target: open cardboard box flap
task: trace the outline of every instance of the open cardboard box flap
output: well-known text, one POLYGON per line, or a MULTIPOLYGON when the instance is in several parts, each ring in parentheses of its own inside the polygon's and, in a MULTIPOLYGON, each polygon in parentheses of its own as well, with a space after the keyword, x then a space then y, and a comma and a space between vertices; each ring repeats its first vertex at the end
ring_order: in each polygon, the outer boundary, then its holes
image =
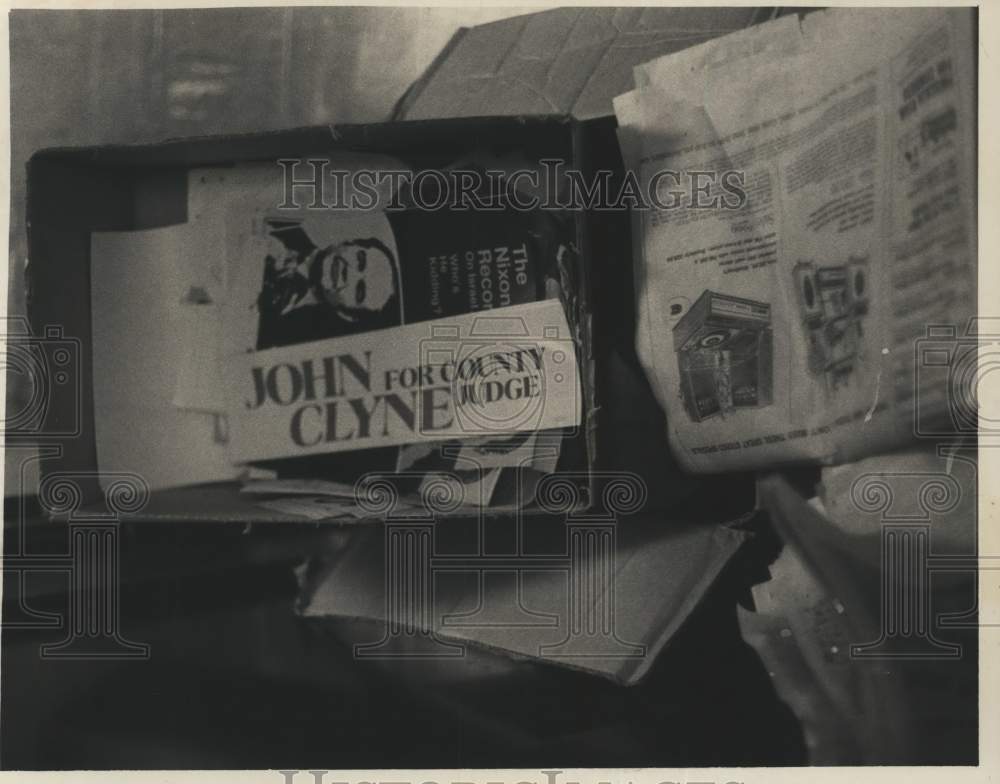
POLYGON ((484 657, 472 655, 480 650, 574 668, 627 685, 638 683, 749 535, 731 526, 666 521, 648 512, 618 522, 585 517, 577 520, 532 519, 521 540, 523 555, 514 555, 513 521, 477 527, 473 521, 432 525, 409 521, 356 530, 345 549, 318 579, 305 577, 302 614, 308 618, 375 621, 351 627, 350 636, 357 658, 454 661, 467 657, 474 670, 484 657))
POLYGON ((612 98, 633 88, 632 69, 636 65, 761 21, 769 11, 752 7, 732 8, 563 8, 516 17, 459 30, 425 75, 413 85, 398 105, 398 117, 410 119, 457 116, 561 113, 584 121, 613 114, 612 98))

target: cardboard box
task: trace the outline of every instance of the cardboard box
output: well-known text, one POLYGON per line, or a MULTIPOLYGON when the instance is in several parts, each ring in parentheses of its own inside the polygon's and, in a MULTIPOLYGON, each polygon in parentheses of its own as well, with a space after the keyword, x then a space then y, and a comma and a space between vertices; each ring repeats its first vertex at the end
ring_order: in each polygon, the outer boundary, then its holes
MULTIPOLYGON (((36 428, 42 440, 59 448, 58 455, 42 461, 41 498, 56 477, 73 477, 87 501, 100 501, 95 426, 90 260, 92 232, 137 230, 185 223, 188 219, 188 172, 193 168, 346 151, 361 154, 382 154, 423 167, 441 167, 479 151, 513 149, 533 160, 549 157, 577 166, 582 156, 580 124, 566 117, 463 119, 310 128, 247 136, 170 141, 159 145, 41 151, 29 162, 30 317, 38 344, 66 348, 68 374, 54 374, 44 393, 50 396, 36 428)), ((573 469, 588 498, 589 469, 594 465, 594 436, 599 408, 594 396, 590 317, 590 292, 586 269, 591 253, 590 229, 580 213, 572 215, 576 253, 562 276, 570 295, 566 299, 580 366, 584 413, 581 427, 563 445, 564 468, 573 469)), ((250 521, 275 519, 275 513, 260 509, 238 493, 239 485, 233 482, 155 491, 143 510, 120 510, 123 515, 250 521)), ((136 432, 135 439, 151 448, 164 448, 153 432, 136 432)), ((125 323, 121 330, 156 330, 156 323, 125 323)), ((139 372, 122 362, 117 373, 139 372)), ((183 459, 183 445, 173 444, 177 459, 183 459)), ((156 357, 142 364, 156 370, 156 357)))
MULTIPOLYGON (((51 409, 52 422, 81 436, 62 440, 63 455, 46 461, 49 477, 62 470, 86 474, 96 469, 90 370, 90 324, 87 269, 90 231, 160 226, 185 220, 184 172, 190 167, 237 160, 259 160, 353 145, 390 152, 433 147, 447 133, 450 152, 457 141, 570 145, 567 155, 587 175, 608 168, 616 181, 624 175, 610 99, 630 86, 633 65, 749 24, 762 15, 753 9, 620 9, 558 9, 461 31, 400 103, 396 119, 428 121, 411 125, 302 129, 243 137, 193 140, 141 148, 43 152, 31 162, 32 321, 37 331, 56 322, 80 340, 81 396, 78 413, 70 396, 56 396, 51 409), (530 116, 555 112, 575 119, 546 119, 530 116), (429 121, 435 116, 470 117, 463 121, 429 121), (508 119, 482 119, 476 115, 506 115, 508 119)), ((484 581, 483 625, 424 617, 409 641, 438 636, 451 646, 468 644, 467 657, 436 660, 443 680, 481 676, 503 658, 505 671, 524 658, 569 666, 628 685, 640 680, 750 534, 730 523, 752 506, 752 479, 746 475, 725 478, 725 493, 718 492, 717 479, 682 475, 666 449, 664 419, 634 352, 635 321, 630 220, 625 211, 583 217, 579 224, 581 257, 593 262, 584 332, 589 338, 582 382, 588 394, 584 432, 587 466, 598 471, 631 471, 646 481, 645 508, 618 521, 583 520, 574 535, 564 515, 531 518, 535 538, 515 548, 514 517, 443 524, 440 556, 462 554, 461 543, 487 526, 493 543, 484 553, 505 552, 484 581), (622 649, 591 656, 540 648, 559 645, 565 635, 571 546, 597 524, 613 542, 610 582, 597 588, 584 611, 611 613, 622 649), (546 625, 502 626, 503 597, 523 560, 538 566, 525 572, 526 607, 547 618, 546 625), (676 508, 677 500, 703 490, 695 507, 676 508)), ((390 538, 405 530, 391 523, 352 532, 347 547, 310 589, 308 614, 354 644, 377 643, 394 620, 386 605, 385 549, 390 538)), ((155 494, 141 516, 162 519, 255 521, 281 519, 240 498, 232 486, 194 486, 155 494)), ((454 613, 472 611, 483 594, 471 576, 491 564, 472 561, 442 589, 440 607, 454 613)), ((408 640, 394 637, 384 651, 395 663, 408 649, 408 640)), ((90 478, 88 497, 100 497, 96 479, 90 478)), ((428 678, 427 659, 417 661, 428 678)))
POLYGON ((612 98, 633 88, 633 66, 768 19, 776 9, 753 8, 654 8, 563 8, 506 19, 458 31, 427 72, 401 99, 396 116, 409 119, 517 114, 524 115, 557 113, 570 115, 581 121, 613 116, 612 98))
MULTIPOLYGON (((396 119, 425 120, 436 117, 571 115, 585 121, 572 123, 573 162, 589 177, 597 170, 610 169, 616 181, 623 173, 611 104, 612 97, 630 84, 632 65, 749 24, 765 14, 757 9, 624 9, 557 9, 459 31, 435 62, 399 102, 396 119)), ((60 323, 71 340, 80 339, 80 393, 76 406, 66 394, 57 394, 49 408, 61 457, 45 460, 49 471, 94 472, 96 464, 90 370, 90 320, 76 294, 85 291, 89 230, 108 231, 162 226, 185 221, 185 168, 355 147, 388 149, 373 137, 358 145, 359 129, 336 141, 346 131, 320 127, 245 136, 210 138, 131 148, 43 151, 29 163, 29 230, 32 300, 29 314, 36 331, 60 323), (59 440, 58 434, 69 427, 81 438, 59 440)), ((700 486, 700 481, 680 476, 663 438, 649 435, 662 433, 662 413, 635 356, 630 227, 627 212, 611 212, 581 222, 581 246, 586 257, 602 259, 586 289, 602 294, 581 305, 588 311, 589 354, 582 368, 588 415, 584 422, 587 466, 632 471, 649 478, 650 507, 664 507, 700 486), (598 410, 612 414, 598 429, 598 410)), ((173 513, 172 496, 187 510, 195 500, 213 518, 257 519, 256 507, 223 488, 202 488, 193 496, 182 490, 156 495, 146 508, 148 514, 173 513)), ((485 121, 470 119, 462 132, 466 139, 509 143, 533 135, 524 130, 507 135, 485 121)), ((98 499, 96 483, 90 481, 87 498, 98 499)), ((521 128, 521 123, 508 119, 506 128, 521 128)))

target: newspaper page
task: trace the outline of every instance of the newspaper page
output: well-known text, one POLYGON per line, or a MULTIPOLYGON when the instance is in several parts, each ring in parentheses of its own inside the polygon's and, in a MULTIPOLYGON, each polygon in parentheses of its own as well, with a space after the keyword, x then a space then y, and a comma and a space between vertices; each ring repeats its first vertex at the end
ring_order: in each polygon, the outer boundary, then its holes
POLYGON ((635 211, 639 354, 667 415, 672 449, 690 471, 725 471, 800 460, 836 462, 907 441, 923 420, 943 415, 948 403, 946 384, 914 358, 935 325, 952 325, 952 344, 976 311, 974 15, 969 9, 836 9, 799 18, 790 16, 637 67, 636 90, 615 100, 623 153, 653 208, 635 211))

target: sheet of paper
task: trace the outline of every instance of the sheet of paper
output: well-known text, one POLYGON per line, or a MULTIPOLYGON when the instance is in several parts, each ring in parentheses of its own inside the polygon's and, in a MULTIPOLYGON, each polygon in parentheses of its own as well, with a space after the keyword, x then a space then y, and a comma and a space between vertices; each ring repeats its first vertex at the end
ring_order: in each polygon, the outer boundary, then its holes
POLYGON ((947 383, 914 359, 930 325, 949 324, 961 337, 976 307, 975 130, 972 24, 968 11, 931 9, 838 9, 810 15, 801 27, 794 16, 659 60, 637 69, 637 90, 616 100, 623 152, 646 192, 655 191, 664 205, 641 213, 637 220, 638 351, 667 414, 672 448, 691 470, 724 471, 797 460, 840 461, 912 439, 915 419, 943 413, 949 392, 947 383))
POLYGON ((187 353, 186 310, 191 307, 182 303, 190 287, 185 261, 191 241, 185 225, 158 229, 115 233, 96 233, 92 235, 91 292, 92 301, 94 397, 98 464, 102 471, 131 471, 141 474, 154 489, 185 484, 233 479, 238 473, 228 462, 225 445, 218 440, 216 418, 212 414, 178 410, 172 399, 187 353))
POLYGON ((297 495, 292 497, 257 501, 259 507, 283 514, 297 515, 312 520, 336 519, 341 520, 352 520, 358 518, 357 510, 353 502, 343 498, 320 495, 297 495))
POLYGON ((184 350, 174 392, 173 403, 177 408, 225 415, 225 396, 222 384, 219 350, 217 338, 221 329, 220 309, 214 302, 198 303, 183 301, 179 309, 179 321, 181 344, 184 350))
MULTIPOLYGON (((379 516, 374 516, 368 511, 358 506, 353 499, 330 495, 293 494, 287 497, 254 501, 257 506, 284 514, 296 515, 313 520, 336 520, 344 522, 374 523, 380 520, 379 516)), ((400 499, 393 505, 392 514, 412 514, 418 517, 424 513, 425 507, 419 500, 400 499)))
POLYGON ((872 457, 855 462, 823 468, 818 491, 822 498, 827 519, 849 534, 878 535, 887 517, 915 521, 924 521, 930 525, 930 546, 935 554, 950 553, 969 554, 975 552, 977 544, 978 458, 976 442, 964 444, 930 445, 872 457))
POLYGON ((345 499, 355 499, 358 489, 355 485, 327 480, 313 479, 268 479, 248 482, 241 489, 242 493, 254 495, 267 495, 282 494, 289 495, 326 496, 345 499))
POLYGON ((520 432, 497 437, 466 438, 459 440, 401 445, 396 472, 411 471, 444 472, 478 480, 473 488, 467 481, 462 493, 466 501, 478 499, 482 504, 494 507, 511 503, 512 488, 520 488, 525 506, 534 496, 524 488, 526 483, 535 484, 541 476, 554 471, 561 448, 562 431, 558 430, 520 432), (478 481, 480 472, 485 481, 478 481))

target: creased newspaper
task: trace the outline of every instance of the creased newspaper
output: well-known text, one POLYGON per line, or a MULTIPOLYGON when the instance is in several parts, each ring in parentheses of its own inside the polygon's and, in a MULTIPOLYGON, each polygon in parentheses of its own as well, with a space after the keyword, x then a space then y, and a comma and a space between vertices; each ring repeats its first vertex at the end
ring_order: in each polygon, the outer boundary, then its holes
POLYGON ((639 353, 668 417, 672 448, 685 466, 694 471, 722 471, 800 460, 837 462, 907 441, 921 425, 954 412, 957 392, 921 353, 922 340, 944 341, 944 352, 961 342, 977 306, 974 14, 968 9, 839 9, 779 19, 640 66, 635 73, 637 89, 615 100, 623 152, 644 193, 657 196, 652 209, 635 211, 639 353))

